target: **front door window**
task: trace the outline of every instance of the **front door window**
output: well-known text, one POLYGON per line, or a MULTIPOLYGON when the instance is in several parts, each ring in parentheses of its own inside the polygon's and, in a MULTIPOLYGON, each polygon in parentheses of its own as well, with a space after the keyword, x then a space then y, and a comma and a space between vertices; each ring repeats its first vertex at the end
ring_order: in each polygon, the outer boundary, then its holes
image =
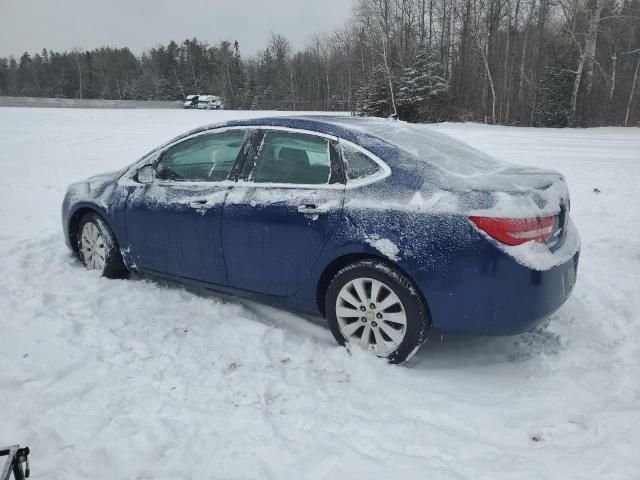
POLYGON ((234 165, 244 143, 246 130, 232 130, 219 133, 202 135, 190 138, 169 148, 162 157, 157 167, 157 178, 163 180, 186 181, 222 181, 227 179, 231 170, 234 165))

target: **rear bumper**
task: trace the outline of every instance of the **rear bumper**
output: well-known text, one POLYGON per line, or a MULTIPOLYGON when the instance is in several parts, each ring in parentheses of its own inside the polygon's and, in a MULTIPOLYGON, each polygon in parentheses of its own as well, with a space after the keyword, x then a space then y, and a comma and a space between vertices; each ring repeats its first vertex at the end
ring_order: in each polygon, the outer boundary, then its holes
POLYGON ((546 270, 537 270, 523 265, 485 240, 474 251, 460 257, 438 276, 430 275, 426 272, 420 272, 415 279, 421 287, 430 309, 434 333, 454 335, 511 335, 530 330, 558 309, 568 298, 575 284, 579 257, 579 248, 564 262, 546 270))

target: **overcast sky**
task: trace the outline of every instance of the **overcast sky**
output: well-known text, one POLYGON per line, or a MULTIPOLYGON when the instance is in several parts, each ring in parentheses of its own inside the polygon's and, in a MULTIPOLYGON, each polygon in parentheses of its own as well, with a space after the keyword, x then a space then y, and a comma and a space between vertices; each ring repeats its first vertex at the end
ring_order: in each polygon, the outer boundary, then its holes
POLYGON ((191 0, 183 4, 178 0, 0 0, 0 56, 19 55, 26 51, 33 53, 45 47, 55 51, 69 50, 75 47, 90 49, 102 46, 129 47, 137 54, 159 43, 166 43, 172 39, 178 41, 195 36, 212 44, 222 40, 239 41, 242 55, 252 55, 264 46, 271 32, 284 34, 295 48, 301 48, 314 33, 327 32, 343 25, 351 11, 351 0, 191 0))

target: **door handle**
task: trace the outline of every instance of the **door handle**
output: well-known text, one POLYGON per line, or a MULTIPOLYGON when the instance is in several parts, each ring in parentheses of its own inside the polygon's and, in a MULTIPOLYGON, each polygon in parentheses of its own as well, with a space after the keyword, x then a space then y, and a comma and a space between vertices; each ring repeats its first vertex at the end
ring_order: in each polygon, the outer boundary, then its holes
POLYGON ((311 214, 315 215, 320 214, 325 214, 329 212, 329 208, 325 206, 318 206, 314 204, 304 204, 299 206, 298 207, 298 212, 305 214, 311 214))
POLYGON ((189 205, 192 207, 199 207, 207 204, 208 202, 208 200, 204 199, 201 199, 197 200, 193 200, 189 202, 189 205))

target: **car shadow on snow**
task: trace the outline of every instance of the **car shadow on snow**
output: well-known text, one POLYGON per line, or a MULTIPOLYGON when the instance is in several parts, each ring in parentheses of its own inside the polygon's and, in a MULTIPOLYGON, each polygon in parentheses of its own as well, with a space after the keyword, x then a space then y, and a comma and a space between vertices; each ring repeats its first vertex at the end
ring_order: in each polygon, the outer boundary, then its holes
MULTIPOLYGON (((562 338, 547 327, 550 323, 558 320, 555 315, 532 331, 513 336, 497 337, 467 336, 432 336, 404 366, 417 369, 478 367, 500 364, 524 362, 536 357, 547 355, 557 355, 562 349, 562 338)), ((205 299, 216 299, 228 303, 234 303, 243 307, 253 319, 266 325, 284 330, 290 334, 309 339, 329 347, 335 347, 336 343, 328 327, 325 318, 279 307, 210 289, 185 285, 179 282, 153 276, 134 273, 130 273, 125 281, 136 282, 150 282, 159 287, 186 291, 195 296, 205 299)), ((81 267, 80 261, 72 254, 67 258, 76 266, 81 267)))
MULTIPOLYGON (((500 337, 474 336, 432 336, 405 366, 412 368, 451 368, 478 367, 499 364, 525 362, 539 356, 557 355, 562 349, 562 340, 559 335, 549 330, 548 325, 553 321, 553 317, 531 331, 517 335, 500 337)), ((311 339, 316 342, 332 347, 336 345, 324 318, 278 307, 214 290, 189 286, 169 280, 144 275, 132 274, 130 281, 151 281, 160 287, 182 289, 202 298, 216 299, 240 305, 250 312, 255 320, 271 327, 282 329, 297 336, 311 339)))
POLYGON ((429 339, 410 362, 421 368, 458 368, 468 366, 480 367, 497 364, 526 362, 540 356, 551 356, 559 354, 563 347, 561 337, 548 328, 550 321, 546 321, 533 330, 518 335, 497 337, 477 336, 434 336, 429 339))
POLYGON ((243 307, 251 315, 253 319, 271 327, 279 328, 303 337, 309 338, 317 342, 330 345, 335 345, 333 337, 327 326, 324 318, 274 306, 268 304, 212 289, 188 285, 179 282, 152 276, 135 273, 129 274, 128 281, 149 281, 163 288, 180 289, 204 299, 216 299, 228 303, 234 303, 243 307))

